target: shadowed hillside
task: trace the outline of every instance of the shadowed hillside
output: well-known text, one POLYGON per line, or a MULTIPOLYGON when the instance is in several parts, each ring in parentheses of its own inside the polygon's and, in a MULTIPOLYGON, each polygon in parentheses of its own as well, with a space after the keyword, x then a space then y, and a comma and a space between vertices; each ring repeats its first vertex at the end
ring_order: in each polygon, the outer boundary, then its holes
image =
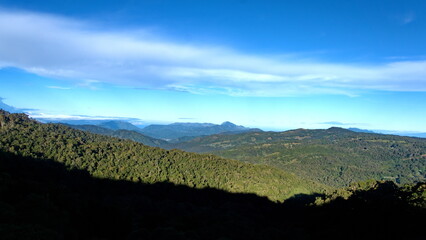
POLYGON ((39 159, 24 157, 0 151, 0 233, 3 239, 189 239, 321 239, 420 239, 424 236, 422 220, 425 216, 425 183, 400 189, 391 182, 371 182, 353 189, 336 191, 332 196, 305 195, 301 194, 290 199, 285 204, 278 204, 252 194, 236 194, 214 189, 198 189, 166 183, 149 184, 94 178, 85 170, 70 170, 62 164, 48 159, 39 159), (318 206, 311 205, 316 200, 318 206))
POLYGON ((87 133, 56 124, 41 124, 28 118, 25 114, 10 114, 3 111, 0 117, 0 234, 3 239, 204 239, 366 239, 419 239, 423 237, 423 222, 426 205, 426 185, 421 183, 399 187, 392 182, 381 182, 373 181, 363 182, 325 194, 317 193, 314 189, 328 189, 320 185, 270 167, 252 165, 208 155, 195 154, 149 147, 130 141, 87 133), (268 199, 277 200, 288 199, 282 203, 268 199))
POLYGON ((62 163, 70 169, 85 169, 94 177, 149 183, 163 182, 165 181, 197 188, 211 187, 232 192, 255 193, 261 196, 266 196, 271 199, 281 201, 295 194, 321 192, 327 189, 327 187, 309 180, 302 179, 294 175, 272 167, 248 164, 233 160, 225 159, 211 155, 188 153, 178 150, 166 150, 146 146, 132 141, 93 134, 77 130, 58 124, 42 124, 30 119, 24 114, 10 114, 1 111, 0 118, 0 150, 36 158, 46 158, 62 163))

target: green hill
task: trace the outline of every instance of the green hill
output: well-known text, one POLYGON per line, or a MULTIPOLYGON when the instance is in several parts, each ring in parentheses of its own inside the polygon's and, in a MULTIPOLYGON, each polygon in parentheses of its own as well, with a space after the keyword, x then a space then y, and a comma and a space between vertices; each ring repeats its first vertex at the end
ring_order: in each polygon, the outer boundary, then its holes
POLYGON ((200 239, 206 240, 227 239, 354 239, 424 239, 424 219, 426 215, 426 187, 425 183, 400 187, 390 182, 381 182, 371 181, 357 184, 345 189, 338 189, 330 195, 306 194, 298 194, 282 204, 273 202, 253 194, 232 193, 210 188, 199 189, 168 183, 145 184, 140 182, 123 181, 94 178, 85 170, 71 170, 63 164, 46 159, 20 156, 0 150, 0 234, 2 240, 67 239, 200 239))
POLYGON ((407 183, 426 180, 426 139, 405 137, 389 135, 355 132, 340 128, 331 128, 324 130, 312 130, 300 129, 283 132, 261 132, 232 135, 216 135, 196 138, 189 141, 173 145, 173 147, 193 152, 206 152, 229 158, 251 163, 270 165, 309 179, 332 186, 339 187, 346 186, 350 183, 369 179, 386 180, 392 180, 398 183, 407 183))
POLYGON ((103 122, 99 124, 100 127, 107 128, 113 130, 123 130, 134 131, 138 132, 142 129, 130 123, 125 121, 121 121, 113 120, 114 121, 109 121, 103 122))
POLYGON ((24 114, 10 114, 1 110, 0 115, 0 150, 24 156, 51 160, 62 163, 70 169, 85 169, 94 177, 147 183, 166 182, 185 185, 196 188, 203 188, 207 187, 225 190, 231 192, 253 193, 280 201, 299 193, 322 192, 326 187, 309 180, 305 180, 294 175, 272 167, 243 163, 239 161, 225 159, 211 155, 203 155, 174 150, 169 151, 158 148, 149 147, 132 141, 98 135, 74 129, 58 124, 42 124, 30 119, 24 114))
POLYGON ((0 110, 0 234, 4 240, 15 239, 25 240, 40 239, 286 239, 420 239, 424 236, 423 222, 426 212, 426 185, 422 183, 398 186, 391 182, 366 181, 332 191, 328 188, 272 167, 244 163, 214 156, 150 147, 131 141, 89 133, 58 124, 42 124, 30 119, 24 114, 11 114, 0 110), (326 195, 320 192, 324 189, 328 190, 326 195), (284 204, 275 201, 285 199, 284 204))

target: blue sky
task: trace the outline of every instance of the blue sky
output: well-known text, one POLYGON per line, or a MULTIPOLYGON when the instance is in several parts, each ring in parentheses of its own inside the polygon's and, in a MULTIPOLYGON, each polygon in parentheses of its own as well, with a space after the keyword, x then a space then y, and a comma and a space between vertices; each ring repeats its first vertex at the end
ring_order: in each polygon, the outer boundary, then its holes
POLYGON ((6 104, 21 108, 34 109, 29 112, 33 117, 82 118, 122 117, 140 119, 140 123, 199 122, 220 123, 226 121, 248 126, 277 130, 296 128, 325 128, 334 126, 405 131, 426 131, 426 1, 419 1, 238 1, 153 1, 17 1, 1 0, 0 5, 0 96, 6 104))

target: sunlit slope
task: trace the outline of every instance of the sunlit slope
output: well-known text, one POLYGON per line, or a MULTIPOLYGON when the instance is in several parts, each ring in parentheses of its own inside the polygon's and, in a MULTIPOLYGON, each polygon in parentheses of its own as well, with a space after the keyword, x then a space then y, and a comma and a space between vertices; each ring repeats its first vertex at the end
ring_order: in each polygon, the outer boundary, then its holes
POLYGON ((220 156, 246 162, 270 165, 309 179, 333 186, 344 186, 351 183, 368 179, 387 180, 392 180, 399 183, 407 183, 426 180, 426 139, 367 133, 359 133, 339 128, 331 128, 324 130, 312 130, 300 129, 283 132, 262 132, 233 135, 217 135, 197 138, 190 141, 174 145, 173 147, 188 151, 213 153, 220 156))
POLYGON ((225 159, 211 155, 203 155, 175 150, 168 151, 159 148, 149 147, 132 141, 98 135, 77 130, 58 124, 42 124, 32 120, 23 114, 10 114, 1 110, 0 119, 0 149, 7 152, 43 159, 50 159, 63 163, 69 168, 84 169, 90 172, 93 176, 101 178, 129 180, 147 183, 163 182, 164 181, 198 188, 209 187, 235 192, 255 193, 262 196, 266 196, 273 200, 283 200, 297 193, 305 193, 318 192, 324 190, 323 186, 312 181, 303 179, 294 175, 272 167, 255 165, 225 159))

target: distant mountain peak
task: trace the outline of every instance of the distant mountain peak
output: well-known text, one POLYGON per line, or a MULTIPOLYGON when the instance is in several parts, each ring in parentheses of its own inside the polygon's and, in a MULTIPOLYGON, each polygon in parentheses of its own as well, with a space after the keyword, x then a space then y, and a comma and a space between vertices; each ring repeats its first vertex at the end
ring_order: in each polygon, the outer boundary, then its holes
POLYGON ((259 129, 252 129, 237 125, 228 121, 226 121, 219 125, 210 123, 174 123, 167 125, 151 125, 146 127, 141 130, 141 133, 151 137, 170 140, 185 137, 189 137, 209 135, 217 134, 222 133, 234 133, 247 131, 251 131, 255 130, 260 131, 259 129))
POLYGON ((331 127, 327 129, 327 131, 338 132, 350 132, 350 130, 344 128, 338 127, 331 127))
POLYGON ((199 123, 183 122, 176 122, 168 125, 173 126, 178 126, 195 127, 210 127, 215 125, 211 123, 199 123))
POLYGON ((103 122, 97 125, 99 126, 114 130, 125 130, 138 131, 142 130, 140 128, 126 121, 118 120, 113 120, 109 121, 103 122))
POLYGON ((237 125, 231 122, 227 121, 226 121, 222 123, 221 126, 234 127, 238 126, 237 125))

